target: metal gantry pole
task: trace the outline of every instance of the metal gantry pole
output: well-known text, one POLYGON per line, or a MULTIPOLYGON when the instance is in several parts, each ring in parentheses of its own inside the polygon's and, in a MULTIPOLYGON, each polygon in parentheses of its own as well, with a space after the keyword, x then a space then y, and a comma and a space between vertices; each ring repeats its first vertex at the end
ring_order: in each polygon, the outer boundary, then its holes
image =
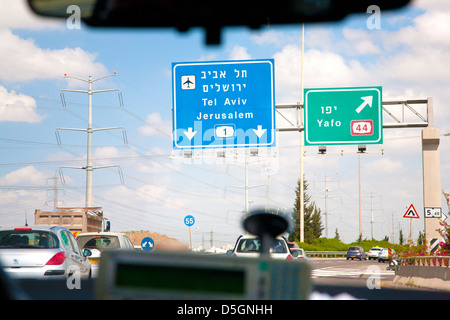
MULTIPOLYGON (((304 243, 304 170, 303 151, 304 147, 303 143, 304 143, 304 133, 303 129, 300 133, 300 205, 299 228, 299 241, 304 243)), ((301 103, 303 106, 303 90, 304 88, 303 79, 304 63, 303 65, 304 49, 304 24, 302 24, 302 41, 301 64, 301 103)), ((301 126, 303 127, 303 121, 301 119, 301 126)), ((299 118, 302 119, 301 113, 299 118)))

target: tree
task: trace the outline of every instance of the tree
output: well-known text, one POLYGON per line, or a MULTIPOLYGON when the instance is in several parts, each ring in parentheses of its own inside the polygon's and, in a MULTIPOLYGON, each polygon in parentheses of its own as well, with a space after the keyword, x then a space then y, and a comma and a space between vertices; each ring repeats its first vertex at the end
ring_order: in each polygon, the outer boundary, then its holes
POLYGON ((338 228, 336 228, 335 231, 335 237, 334 238, 338 240, 340 240, 340 235, 338 231, 338 228))
MULTIPOLYGON (((310 243, 314 240, 320 237, 324 228, 323 228, 321 220, 321 213, 320 209, 316 207, 315 202, 311 202, 311 196, 307 194, 308 184, 304 178, 304 188, 303 192, 304 204, 304 242, 310 243)), ((296 197, 294 203, 293 218, 295 222, 294 230, 290 233, 289 237, 289 241, 299 240, 300 234, 299 230, 300 226, 299 220, 300 220, 299 214, 300 202, 300 179, 298 179, 296 190, 295 189, 296 197)))
POLYGON ((419 235, 417 241, 417 245, 424 245, 425 243, 425 230, 423 233, 420 231, 419 230, 419 235))
POLYGON ((400 229, 399 232, 399 244, 402 245, 403 245, 404 241, 405 241, 402 229, 400 229))

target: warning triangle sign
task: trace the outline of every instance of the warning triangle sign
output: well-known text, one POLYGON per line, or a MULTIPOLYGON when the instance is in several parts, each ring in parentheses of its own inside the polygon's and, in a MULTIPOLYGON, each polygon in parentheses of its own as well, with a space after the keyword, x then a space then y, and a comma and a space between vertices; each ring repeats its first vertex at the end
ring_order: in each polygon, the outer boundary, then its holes
POLYGON ((403 216, 403 218, 411 218, 418 219, 420 218, 416 210, 413 205, 414 204, 411 204, 403 216))

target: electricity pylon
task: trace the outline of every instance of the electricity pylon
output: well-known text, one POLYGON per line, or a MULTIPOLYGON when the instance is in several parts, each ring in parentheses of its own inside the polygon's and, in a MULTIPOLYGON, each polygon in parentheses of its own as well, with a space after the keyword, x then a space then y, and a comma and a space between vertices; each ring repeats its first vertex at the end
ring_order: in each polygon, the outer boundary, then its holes
POLYGON ((92 133, 98 131, 120 129, 123 131, 123 135, 125 146, 127 143, 126 132, 124 127, 99 128, 95 129, 92 128, 92 95, 95 93, 109 92, 114 91, 118 92, 121 108, 123 108, 122 97, 119 89, 92 90, 92 84, 95 82, 111 76, 116 76, 115 71, 114 74, 106 76, 93 80, 91 75, 88 80, 65 75, 65 78, 70 78, 89 83, 89 90, 73 90, 65 89, 61 90, 61 98, 64 108, 66 108, 64 93, 65 92, 87 93, 89 98, 88 109, 88 125, 87 129, 67 128, 56 128, 58 143, 60 146, 60 141, 58 131, 60 130, 79 131, 83 131, 87 133, 87 159, 86 166, 82 167, 68 166, 61 166, 60 168, 82 169, 86 171, 86 194, 85 207, 92 207, 93 198, 92 195, 92 180, 93 170, 112 167, 118 167, 122 183, 123 181, 120 166, 116 165, 100 166, 93 167, 92 150, 92 133))

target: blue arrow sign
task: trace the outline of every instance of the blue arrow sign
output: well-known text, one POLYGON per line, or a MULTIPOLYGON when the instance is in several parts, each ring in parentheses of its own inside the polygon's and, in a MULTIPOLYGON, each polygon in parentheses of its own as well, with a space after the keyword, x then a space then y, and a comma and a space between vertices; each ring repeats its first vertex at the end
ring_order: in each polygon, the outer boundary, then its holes
POLYGON ((145 237, 141 242, 141 248, 145 251, 151 251, 154 247, 154 241, 153 239, 149 237, 145 237))
POLYGON ((260 60, 172 63, 173 107, 173 149, 244 147, 268 147, 275 146, 275 102, 274 79, 274 59, 260 60))

